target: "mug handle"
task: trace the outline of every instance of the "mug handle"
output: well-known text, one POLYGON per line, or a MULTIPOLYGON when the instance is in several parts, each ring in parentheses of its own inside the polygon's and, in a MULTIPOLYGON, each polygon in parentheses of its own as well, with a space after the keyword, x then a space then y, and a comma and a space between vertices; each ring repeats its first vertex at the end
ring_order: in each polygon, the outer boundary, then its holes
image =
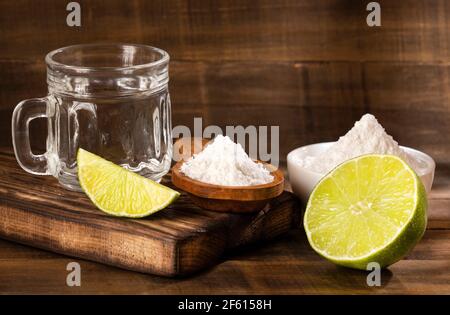
MULTIPOLYGON (((35 98, 22 101, 15 108, 12 117, 12 140, 16 158, 20 166, 26 171, 32 174, 39 175, 54 175, 49 165, 48 160, 50 152, 48 144, 47 146, 47 150, 44 154, 36 155, 32 153, 30 145, 29 132, 29 124, 33 119, 40 118, 46 118, 50 119, 54 113, 53 107, 54 102, 52 101, 51 96, 40 98, 35 98)), ((50 137, 52 132, 50 124, 48 132, 50 137)))

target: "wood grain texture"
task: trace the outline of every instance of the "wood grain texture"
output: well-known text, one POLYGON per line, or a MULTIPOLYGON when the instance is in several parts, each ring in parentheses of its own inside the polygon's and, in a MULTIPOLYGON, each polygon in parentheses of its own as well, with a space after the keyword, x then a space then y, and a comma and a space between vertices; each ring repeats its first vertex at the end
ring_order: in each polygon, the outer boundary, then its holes
MULTIPOLYGON (((11 146, 10 120, 13 107, 22 99, 46 95, 44 55, 50 50, 70 44, 94 42, 133 42, 154 45, 167 50, 171 54, 170 85, 173 108, 173 125, 183 124, 192 127, 194 116, 203 117, 205 125, 280 125, 280 157, 282 161, 290 150, 309 143, 337 139, 365 112, 374 112, 389 132, 402 144, 424 150, 438 161, 435 183, 430 198, 428 229, 423 239, 409 256, 382 273, 382 288, 366 287, 366 273, 339 268, 323 260, 310 249, 302 230, 296 230, 277 240, 230 254, 225 261, 194 277, 178 280, 135 273, 79 259, 82 267, 82 287, 66 287, 66 264, 75 259, 0 240, 0 293, 72 293, 251 294, 298 294, 303 293, 364 294, 449 294, 450 244, 450 177, 449 142, 446 136, 450 132, 449 75, 449 22, 450 2, 443 0, 381 0, 382 28, 368 28, 365 23, 367 1, 329 0, 230 1, 136 0, 81 0, 83 28, 70 28, 65 25, 65 2, 54 0, 0 1, 0 145, 11 146)), ((33 148, 44 149, 45 121, 32 121, 33 148)), ((40 182, 30 175, 26 184, 38 186, 40 182)), ((48 184, 47 189, 59 198, 48 184)))
MULTIPOLYGON (((228 126, 280 126, 279 143, 280 160, 284 163, 288 152, 302 145, 318 142, 335 140, 353 126, 354 121, 366 112, 374 113, 385 128, 400 144, 428 152, 437 162, 449 162, 450 143, 441 135, 450 134, 450 115, 447 92, 449 67, 440 65, 420 65, 397 63, 355 63, 351 62, 337 63, 277 63, 261 64, 254 62, 209 63, 199 62, 172 62, 170 90, 172 95, 173 125, 185 125, 193 129, 193 117, 203 117, 203 126, 217 125, 224 129, 228 126)), ((12 94, 6 90, 0 91, 0 98, 6 100, 0 103, 0 142, 7 146, 11 144, 10 125, 12 107, 23 98, 45 95, 45 86, 41 86, 45 77, 44 66, 40 66, 42 79, 27 80, 23 73, 33 72, 33 64, 22 64, 24 72, 18 72, 7 77, 0 76, 0 86, 7 86, 11 81, 16 90, 12 94)), ((42 121, 34 130, 32 140, 34 147, 45 148, 45 125, 42 121)))
MULTIPOLYGON (((284 163, 287 152, 301 145, 337 139, 365 112, 373 112, 400 143, 426 151, 439 162, 447 162, 450 143, 442 136, 450 132, 449 75, 449 20, 450 5, 448 1, 407 0, 403 1, 382 0, 382 27, 372 29, 366 25, 366 2, 341 0, 262 0, 228 1, 136 0, 130 1, 108 0, 80 1, 82 8, 82 28, 70 28, 65 25, 66 3, 55 0, 20 0, 0 2, 0 29, 0 145, 11 146, 10 120, 13 107, 22 99, 46 95, 44 55, 50 50, 67 45, 79 43, 124 41, 155 45, 167 50, 171 54, 170 85, 173 108, 173 125, 193 126, 193 116, 203 117, 205 125, 280 126, 280 160, 284 163)), ((32 122, 32 146, 42 151, 45 147, 45 122, 32 122)))
POLYGON ((368 287, 366 283, 367 272, 337 267, 315 254, 310 247, 302 230, 293 230, 286 235, 270 242, 265 242, 263 246, 252 246, 228 255, 219 264, 193 276, 181 279, 165 278, 128 271, 88 261, 68 257, 0 240, 0 293, 31 294, 43 293, 50 294, 204 294, 222 294, 226 295, 241 294, 450 294, 450 277, 447 271, 450 266, 450 231, 437 229, 427 231, 424 237, 407 258, 395 264, 381 273, 381 287, 368 287), (80 263, 82 272, 82 287, 68 287, 65 282, 67 274, 66 265, 74 260, 80 263))
POLYGON ((185 275, 198 271, 213 264, 229 249, 258 240, 273 238, 299 224, 300 209, 294 197, 288 192, 273 200, 264 210, 252 215, 223 214, 203 210, 193 205, 186 194, 166 209, 145 219, 136 220, 113 218, 96 209, 82 193, 71 192, 59 187, 55 179, 40 177, 32 177, 20 169, 11 153, 0 152, 0 168, 1 172, 0 187, 0 237, 12 240, 49 250, 146 273, 170 276, 185 275))
MULTIPOLYGON (((382 272, 381 287, 367 287, 366 282, 367 272, 337 267, 320 257, 310 248, 303 230, 295 229, 273 240, 267 240, 226 253, 217 264, 191 277, 180 279, 174 279, 133 272, 81 259, 69 257, 21 245, 0 239, 0 293, 33 294, 43 293, 64 294, 233 294, 450 294, 450 277, 448 272, 450 265, 450 165, 440 164, 436 175, 435 184, 429 197, 428 226, 424 237, 407 257, 382 272), (67 264, 73 261, 80 262, 82 273, 82 287, 70 287, 66 286, 67 264)), ((51 206, 55 207, 62 202, 68 202, 68 198, 59 193, 52 179, 45 179, 47 185, 35 197, 36 201, 41 193, 52 196, 51 206)), ((283 226, 279 216, 269 221, 261 219, 256 230, 273 231, 268 234, 277 234, 283 226)), ((26 175, 26 185, 39 187, 40 178, 26 175)), ((17 191, 22 202, 28 202, 20 188, 12 185, 10 190, 17 191)), ((24 176, 20 169, 11 175, 14 181, 24 176)), ((252 237, 253 233, 248 232, 238 238, 245 241, 252 237)), ((0 179, 5 178, 6 170, 1 162, 0 179)), ((4 190, 0 190, 2 206, 5 202, 4 190)), ((90 217, 92 211, 88 208, 85 212, 90 217)), ((146 228, 139 228, 135 233, 140 233, 146 228)), ((0 162, 6 160, 3 152, 0 162)), ((86 199, 86 208, 90 206, 86 199)), ((193 250, 188 246, 187 251, 193 250)))
POLYGON ((448 43, 448 25, 446 21, 449 5, 447 1, 406 0, 402 1, 381 0, 382 14, 382 28, 371 28, 366 25, 366 2, 341 0, 277 0, 210 1, 156 0, 152 1, 140 0, 127 1, 85 0, 79 1, 82 8, 82 28, 70 28, 65 25, 66 17, 65 3, 57 0, 41 0, 38 5, 34 0, 1 1, 0 10, 5 13, 0 20, 0 44, 3 48, 0 53, 0 59, 7 58, 17 59, 36 58, 53 49, 74 43, 101 41, 122 41, 152 44, 172 52, 174 60, 197 60, 220 61, 243 60, 281 60, 285 61, 300 60, 362 61, 371 60, 422 61, 447 62, 449 56, 448 43), (19 17, 22 23, 16 23, 19 17))

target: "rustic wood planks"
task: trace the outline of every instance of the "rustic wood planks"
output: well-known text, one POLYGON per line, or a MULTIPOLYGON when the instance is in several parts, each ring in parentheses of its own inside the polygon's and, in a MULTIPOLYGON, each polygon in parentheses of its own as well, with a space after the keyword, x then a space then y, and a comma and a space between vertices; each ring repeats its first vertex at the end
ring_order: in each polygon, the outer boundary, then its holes
MULTIPOLYGON (((46 95, 44 55, 50 50, 75 43, 124 41, 151 44, 165 49, 171 54, 170 85, 173 108, 173 125, 185 125, 192 127, 194 116, 203 117, 205 125, 280 125, 280 155, 282 162, 287 153, 298 146, 319 141, 329 141, 341 136, 365 111, 374 113, 390 133, 402 144, 424 150, 440 162, 448 162, 449 143, 442 135, 450 133, 449 90, 449 26, 447 22, 450 3, 445 1, 379 1, 382 8, 382 27, 372 28, 365 24, 367 2, 335 0, 263 1, 154 1, 91 1, 82 4, 82 28, 70 28, 65 25, 65 4, 52 0, 39 1, 21 0, 13 2, 1 1, 0 11, 7 12, 0 20, 0 101, 0 145, 11 145, 10 120, 13 108, 21 99, 46 95)), ((32 125, 34 138, 32 145, 43 148, 45 123, 34 121, 32 125)))

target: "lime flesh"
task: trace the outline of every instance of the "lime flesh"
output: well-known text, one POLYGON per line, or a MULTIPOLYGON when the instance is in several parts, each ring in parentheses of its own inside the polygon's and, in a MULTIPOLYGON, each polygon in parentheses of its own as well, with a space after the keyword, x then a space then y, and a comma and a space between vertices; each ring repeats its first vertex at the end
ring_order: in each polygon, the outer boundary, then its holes
POLYGON ((125 217, 133 217, 135 218, 147 216, 160 210, 166 207, 174 201, 179 196, 178 192, 137 174, 123 168, 94 154, 80 148, 77 153, 78 177, 81 187, 95 205, 101 210, 111 215, 125 217))
POLYGON ((357 269, 366 269, 369 263, 375 262, 384 267, 394 263, 406 255, 422 237, 425 231, 427 222, 427 200, 425 190, 421 181, 414 172, 404 161, 397 157, 388 155, 366 155, 347 161, 340 165, 323 178, 314 189, 308 201, 304 218, 304 227, 310 244, 317 253, 336 264, 357 269))

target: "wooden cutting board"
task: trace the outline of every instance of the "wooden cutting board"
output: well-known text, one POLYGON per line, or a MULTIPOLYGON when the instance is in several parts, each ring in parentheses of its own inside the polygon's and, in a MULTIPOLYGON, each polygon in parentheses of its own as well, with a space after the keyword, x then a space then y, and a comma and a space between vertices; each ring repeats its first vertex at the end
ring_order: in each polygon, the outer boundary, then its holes
MULTIPOLYGON (((147 218, 141 219, 124 219, 111 217, 96 209, 83 193, 71 192, 60 187, 53 177, 41 177, 28 174, 19 167, 12 152, 6 149, 0 150, 0 237, 32 246, 71 256, 78 257, 136 271, 167 276, 187 275, 217 263, 225 252, 236 247, 256 241, 262 241, 272 238, 298 226, 300 221, 300 208, 297 200, 291 193, 285 192, 259 213, 250 215, 241 215, 206 211, 193 205, 185 193, 173 205, 147 218)), ((167 176, 163 184, 171 185, 167 176)))

